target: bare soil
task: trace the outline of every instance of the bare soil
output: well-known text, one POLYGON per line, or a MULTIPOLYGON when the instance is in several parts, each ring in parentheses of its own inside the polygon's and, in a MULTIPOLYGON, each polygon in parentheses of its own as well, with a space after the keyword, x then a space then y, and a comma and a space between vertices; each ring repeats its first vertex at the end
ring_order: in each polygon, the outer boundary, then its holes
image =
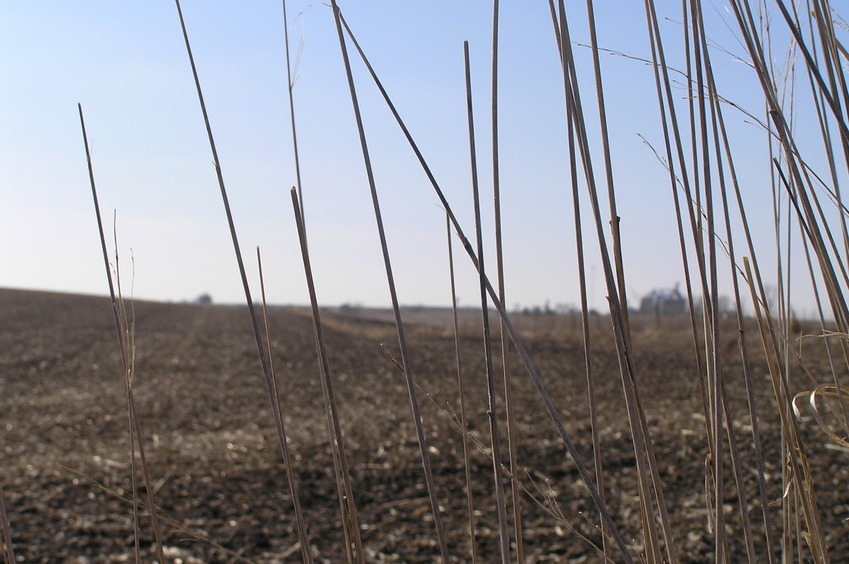
MULTIPOLYGON (((162 524, 167 557, 174 562, 231 562, 237 557, 254 562, 301 562, 291 499, 246 307, 135 303, 135 403, 158 507, 169 518, 162 524)), ((126 392, 110 302, 100 298, 0 289, 0 481, 18 562, 135 562, 126 392)), ((368 562, 438 562, 439 558, 404 378, 392 360, 398 348, 391 322, 350 312, 326 312, 324 328, 366 556, 368 562)), ((665 326, 648 321, 633 332, 640 389, 681 562, 712 561, 713 538, 706 515, 705 479, 707 450, 701 395, 687 325, 665 326)), ((516 474, 522 485, 523 535, 528 562, 599 562, 602 537, 593 503, 523 367, 511 356, 519 468, 516 474)), ((311 317, 299 308, 272 308, 270 316, 274 358, 299 493, 317 562, 345 561, 311 317)), ((425 322, 420 311, 408 330, 411 358, 453 562, 471 560, 461 434, 453 419, 459 410, 454 342, 445 316, 425 322)), ((598 337, 591 360, 596 383, 606 498, 614 519, 635 556, 642 552, 634 454, 625 411, 617 361, 607 337, 598 337)), ((519 319, 528 349, 569 432, 591 468, 592 453, 584 360, 577 326, 569 320, 519 319)), ((812 422, 803 420, 825 533, 834 562, 849 560, 849 538, 844 520, 849 517, 848 452, 832 446, 812 422)), ((753 527, 764 529, 754 472, 751 433, 734 330, 724 335, 727 383, 753 527)), ((778 525, 783 464, 777 421, 765 368, 758 359, 753 367, 773 524, 778 525)), ((498 533, 490 457, 476 446, 471 458, 479 561, 497 561, 498 533)), ((460 351, 471 438, 488 442, 482 338, 467 328, 462 334, 460 351)), ((746 556, 729 464, 726 518, 732 554, 746 556)), ((142 561, 155 560, 149 514, 140 517, 142 561)), ((759 535, 755 549, 762 555, 767 549, 759 535)), ((605 333, 604 318, 597 319, 597 334, 605 333)))

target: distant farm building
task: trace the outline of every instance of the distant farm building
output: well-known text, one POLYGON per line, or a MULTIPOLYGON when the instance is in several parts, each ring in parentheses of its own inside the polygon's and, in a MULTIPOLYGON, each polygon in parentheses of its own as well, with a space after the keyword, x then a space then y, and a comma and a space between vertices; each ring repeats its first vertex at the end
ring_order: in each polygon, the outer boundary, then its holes
POLYGON ((684 314, 687 310, 687 304, 686 300, 676 285, 673 289, 655 289, 642 298, 640 305, 640 313, 658 316, 671 316, 684 314))

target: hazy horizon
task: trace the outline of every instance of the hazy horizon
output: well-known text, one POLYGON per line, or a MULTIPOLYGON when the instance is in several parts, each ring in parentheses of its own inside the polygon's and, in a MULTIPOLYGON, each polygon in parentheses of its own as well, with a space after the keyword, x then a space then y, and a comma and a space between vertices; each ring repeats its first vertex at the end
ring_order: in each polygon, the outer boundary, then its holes
MULTIPOLYGON (((69 6, 17 4, 0 7, 0 68, 11 86, 0 93, 0 182, 5 199, 0 226, 1 286, 101 295, 107 293, 77 109, 83 104, 99 197, 111 248, 114 227, 124 283, 138 300, 185 301, 207 292, 219 303, 245 302, 174 4, 117 5, 91 0, 69 6)), ((289 192, 295 181, 288 103, 281 5, 186 1, 182 5, 254 297, 259 295, 255 248, 261 247, 268 300, 274 303, 308 303, 289 192)), ((507 307, 580 303, 561 70, 547 3, 503 6, 500 19, 499 142, 507 307)), ((423 6, 388 1, 340 6, 428 162, 470 239, 474 231, 462 56, 462 41, 470 40, 478 159, 488 276, 495 281, 490 122, 491 6, 437 1, 423 6)), ((294 93, 307 231, 320 304, 360 303, 379 308, 390 304, 372 208, 331 9, 323 5, 289 2, 290 39, 296 74, 294 93)), ((683 285, 684 277, 669 175, 653 151, 662 152, 663 140, 642 5, 596 5, 603 80, 625 264, 626 292, 633 305, 652 289, 683 285)), ((450 303, 445 217, 434 192, 356 55, 350 48, 401 304, 445 305, 450 303)), ((748 115, 729 106, 725 110, 750 220, 764 272, 777 269, 766 135, 748 115)), ((762 116, 762 96, 728 15, 717 9, 706 12, 719 93, 753 116, 762 116)), ((597 176, 604 177, 585 7, 575 7, 570 22, 597 176)), ((606 311, 606 291, 596 238, 581 186, 589 307, 606 311)), ((473 306, 480 299, 476 275, 456 237, 453 243, 460 304, 473 306)), ((682 69, 680 13, 662 14, 670 67, 682 69)), ((795 284, 795 305, 805 316, 814 311, 810 290, 795 284)), ((724 295, 732 295, 727 260, 719 256, 724 295)), ((682 83, 673 86, 683 105, 688 92, 682 83)), ((818 143, 813 135, 800 130, 800 139, 818 143)), ((776 45, 776 62, 787 53, 776 45)))

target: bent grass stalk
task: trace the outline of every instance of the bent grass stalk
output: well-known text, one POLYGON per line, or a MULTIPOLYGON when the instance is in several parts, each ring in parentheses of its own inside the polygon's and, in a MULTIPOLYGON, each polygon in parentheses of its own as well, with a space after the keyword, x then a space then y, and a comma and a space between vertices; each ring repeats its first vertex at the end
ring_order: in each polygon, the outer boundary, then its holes
MULTIPOLYGON (((732 7, 759 78, 780 149, 789 172, 788 177, 794 190, 794 205, 798 205, 797 212, 800 223, 806 225, 806 237, 816 258, 838 331, 845 333, 847 328, 847 310, 843 291, 834 271, 833 262, 842 267, 842 261, 836 252, 834 258, 830 257, 823 242, 822 231, 830 238, 828 223, 819 224, 810 204, 809 193, 809 184, 802 180, 802 171, 806 169, 799 161, 799 153, 781 107, 774 94, 773 81, 764 60, 759 37, 753 23, 754 19, 748 7, 735 2, 732 7)), ((810 549, 815 559, 827 559, 827 555, 812 486, 809 482, 806 488, 802 489, 801 504, 808 532, 810 549)), ((783 4, 779 2, 779 7, 807 63, 818 86, 835 114, 835 119, 841 130, 841 138, 846 140, 846 128, 839 110, 833 103, 834 99, 828 92, 818 70, 812 65, 813 61, 806 46, 806 39, 801 36, 783 4)), ((779 403, 780 414, 784 415, 788 407, 786 403, 779 403)), ((789 448, 793 450, 795 437, 791 435, 789 448)), ((774 343, 769 349, 765 344, 765 351, 778 350, 774 343)), ((770 323, 768 309, 764 316, 766 322, 770 323)), ((794 458, 792 450, 789 454, 792 463, 794 458)), ((761 296, 765 295, 761 289, 761 296)))

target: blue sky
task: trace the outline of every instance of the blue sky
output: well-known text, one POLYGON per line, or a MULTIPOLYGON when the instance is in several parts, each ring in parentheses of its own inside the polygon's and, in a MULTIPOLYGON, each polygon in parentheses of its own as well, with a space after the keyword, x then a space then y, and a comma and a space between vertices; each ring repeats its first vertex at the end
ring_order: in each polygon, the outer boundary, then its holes
MULTIPOLYGON (((101 294, 107 293, 76 105, 83 104, 102 209, 110 232, 115 211, 124 285, 138 298, 180 301, 208 291, 217 302, 239 302, 243 296, 207 140, 173 2, 117 3, 91 0, 72 3, 49 1, 3 3, 0 14, 0 180, 0 286, 101 294)), ((306 303, 307 297, 288 190, 295 182, 287 99, 281 2, 184 1, 183 8, 243 251, 255 285, 255 247, 262 247, 268 298, 275 303, 306 303)), ((547 3, 502 3, 499 136, 508 306, 579 302, 568 176, 562 82, 547 3)), ((463 39, 471 45, 481 190, 491 191, 489 107, 491 7, 483 2, 417 2, 385 0, 340 5, 469 234, 473 227, 462 58, 463 39)), ((389 301, 371 204, 331 10, 322 3, 292 2, 288 4, 292 53, 300 51, 294 92, 308 233, 320 301, 325 304, 356 303, 384 306, 389 301)), ((625 253, 628 294, 632 301, 656 287, 670 287, 683 279, 668 176, 637 134, 663 146, 651 68, 639 62, 608 54, 602 59, 625 253)), ((447 304, 449 297, 444 217, 435 194, 358 61, 355 69, 401 302, 411 304, 447 304)), ((650 55, 640 3, 596 2, 601 46, 645 59, 650 55)), ((717 49, 714 53, 720 84, 729 98, 757 114, 763 110, 756 83, 744 64, 717 49)), ((768 248, 772 234, 768 182, 761 167, 743 166, 757 237, 768 248)), ((738 154, 747 155, 767 146, 763 133, 728 110, 738 154)), ((725 49, 744 55, 726 26, 721 4, 708 8, 712 38, 725 49)), ((605 291, 595 245, 588 246, 591 305, 604 309, 605 291)), ((473 304, 478 294, 473 273, 457 249, 461 304, 473 304)), ((577 46, 584 97, 594 99, 589 52, 577 46)), ((680 16, 672 12, 663 25, 673 54, 680 43, 680 16)), ((588 43, 585 13, 576 7, 571 28, 575 43, 588 43)), ((492 252, 491 196, 483 195, 488 251, 492 252)), ((601 152, 595 156, 601 174, 601 152)))

